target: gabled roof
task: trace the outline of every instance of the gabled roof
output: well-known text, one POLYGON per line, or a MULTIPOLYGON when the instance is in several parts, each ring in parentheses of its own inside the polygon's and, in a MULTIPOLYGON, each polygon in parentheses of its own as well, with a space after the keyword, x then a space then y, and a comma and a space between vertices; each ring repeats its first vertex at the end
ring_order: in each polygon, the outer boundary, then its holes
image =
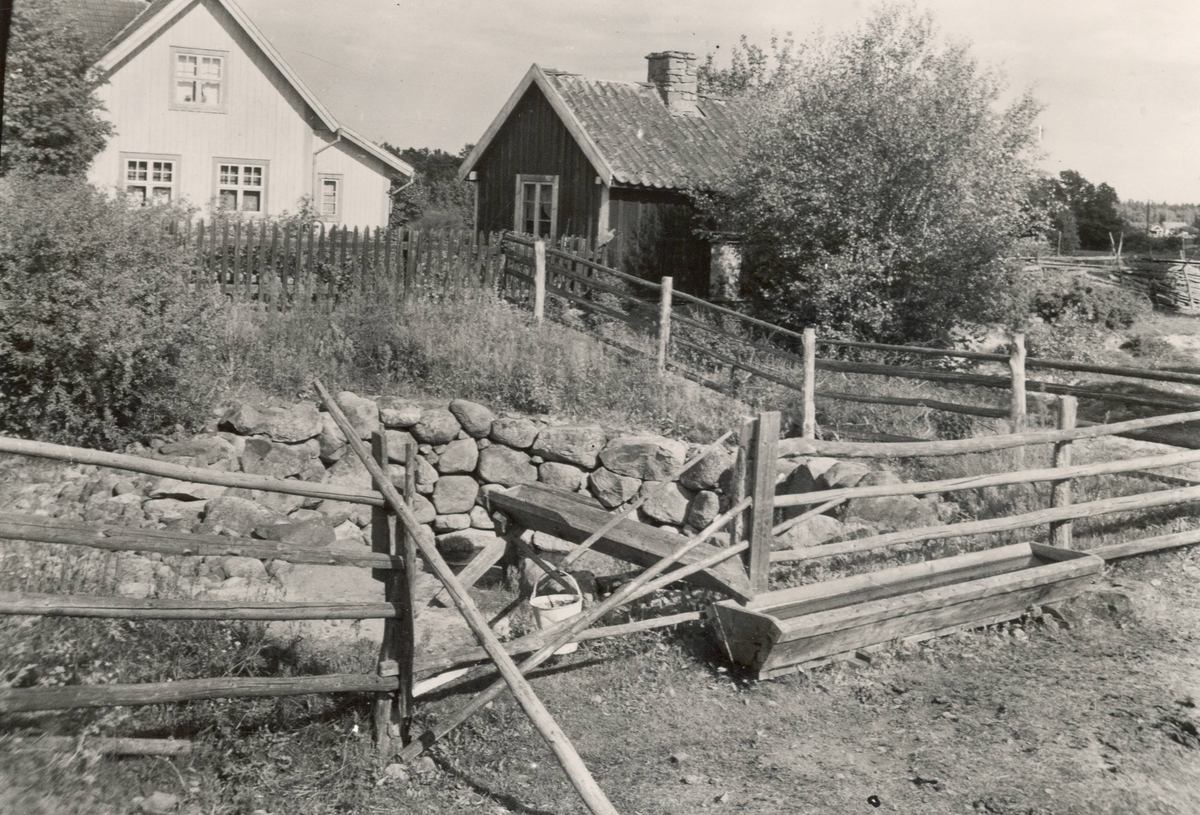
POLYGON ((579 75, 541 69, 535 63, 460 168, 460 178, 466 178, 532 84, 538 86, 605 183, 671 189, 711 189, 731 165, 738 136, 736 131, 746 112, 746 101, 699 96, 697 102, 698 115, 672 115, 655 87, 648 83, 592 80, 579 75))
POLYGON ((72 3, 67 12, 77 21, 81 33, 84 37, 89 50, 98 52, 149 5, 145 0, 88 0, 88 2, 72 3))
MULTIPOLYGON (((411 178, 415 172, 413 167, 340 123, 296 73, 234 0, 211 0, 224 8, 306 103, 325 128, 349 141, 402 174, 411 178)), ((136 5, 142 9, 132 17, 107 41, 96 64, 102 74, 107 74, 145 42, 173 23, 179 16, 194 4, 204 0, 154 0, 148 4, 139 1, 136 5)), ((82 16, 84 9, 105 7, 120 3, 122 8, 114 11, 125 12, 129 0, 75 0, 75 5, 82 16)))

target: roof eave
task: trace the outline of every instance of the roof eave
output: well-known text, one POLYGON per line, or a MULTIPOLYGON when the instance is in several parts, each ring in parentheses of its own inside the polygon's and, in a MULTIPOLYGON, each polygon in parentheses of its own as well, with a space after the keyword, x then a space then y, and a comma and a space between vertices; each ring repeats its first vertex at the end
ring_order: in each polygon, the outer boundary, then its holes
POLYGON ((536 84, 570 133, 604 184, 611 185, 615 172, 569 106, 550 82, 541 68, 535 63, 530 68, 484 134, 460 166, 458 173, 459 181, 465 180, 496 136, 531 85, 536 84))
POLYGON ((399 172, 410 179, 415 175, 415 169, 409 164, 390 152, 345 126, 340 126, 336 132, 366 152, 399 172))

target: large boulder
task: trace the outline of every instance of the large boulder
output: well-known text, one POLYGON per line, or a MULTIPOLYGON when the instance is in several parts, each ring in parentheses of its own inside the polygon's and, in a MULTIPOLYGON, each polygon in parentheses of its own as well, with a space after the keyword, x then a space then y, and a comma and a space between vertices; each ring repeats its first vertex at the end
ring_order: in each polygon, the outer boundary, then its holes
POLYGON ((358 432, 359 438, 365 440, 370 438, 372 433, 380 431, 382 427, 377 403, 373 400, 362 397, 350 391, 343 391, 336 395, 335 400, 349 421, 352 427, 358 432))
POLYGON ((607 469, 617 474, 653 481, 665 480, 682 466, 686 459, 687 447, 686 443, 652 435, 637 435, 617 438, 611 441, 600 453, 599 459, 607 469))
POLYGON ((471 528, 471 517, 469 513, 453 513, 455 514, 437 515, 432 523, 435 533, 444 533, 471 528))
POLYGON ((219 423, 220 427, 230 429, 241 435, 252 435, 265 432, 267 424, 267 418, 258 408, 248 403, 241 403, 231 407, 223 416, 219 423))
POLYGON ((526 418, 502 418, 494 421, 491 428, 490 435, 491 440, 509 447, 522 450, 527 449, 533 444, 539 434, 539 427, 533 422, 526 418))
POLYGON ((262 506, 254 501, 234 496, 224 495, 207 502, 204 523, 209 526, 220 526, 243 535, 249 535, 254 528, 285 522, 286 516, 262 506))
POLYGON ((332 546, 336 541, 334 527, 325 517, 295 522, 291 522, 289 516, 289 522, 256 527, 253 531, 254 537, 265 540, 308 546, 332 546))
POLYGON ((855 522, 875 527, 881 532, 937 525, 941 524, 936 508, 910 495, 852 499, 848 504, 843 518, 847 523, 855 522))
POLYGON ((422 456, 417 456, 414 477, 416 485, 418 490, 431 492, 440 477, 435 467, 431 464, 422 456))
POLYGON ((847 526, 833 517, 825 515, 817 515, 804 520, 772 540, 772 549, 784 549, 803 548, 818 545, 845 535, 847 531, 847 526))
POLYGON ((857 486, 859 482, 871 472, 870 468, 857 462, 851 461, 839 461, 824 472, 818 480, 822 489, 830 489, 851 488, 857 486))
POLYGON ((363 491, 370 491, 373 487, 373 479, 358 455, 350 455, 344 457, 335 463, 328 471, 327 483, 363 491))
POLYGON ((479 476, 484 482, 508 487, 535 482, 538 477, 538 469, 531 463, 530 456, 520 451, 504 446, 496 445, 480 451, 477 468, 479 476))
POLYGON ((412 511, 418 523, 423 524, 432 523, 437 515, 436 510, 431 501, 422 495, 416 494, 410 498, 412 511))
POLYGON ((230 459, 235 456, 234 445, 219 436, 198 436, 192 438, 164 444, 158 453, 168 456, 193 457, 202 460, 205 465, 209 465, 221 460, 230 459))
POLYGON ((684 523, 694 494, 690 491, 680 487, 677 482, 646 481, 642 486, 642 494, 652 493, 650 497, 641 507, 643 513, 652 520, 664 523, 679 525, 684 523))
POLYGON ((718 448, 710 453, 682 474, 679 480, 682 485, 692 490, 722 490, 722 481, 726 479, 734 464, 736 454, 722 448, 718 448))
POLYGON ((541 430, 531 448, 532 454, 541 456, 546 460, 574 464, 589 470, 595 468, 600 451, 604 449, 607 437, 603 429, 598 426, 571 426, 569 427, 549 427, 541 430))
POLYGON ((278 442, 293 443, 302 442, 317 436, 322 432, 322 422, 315 404, 308 402, 302 402, 288 408, 272 407, 264 409, 261 413, 265 419, 264 432, 273 440, 278 442))
POLYGON ((591 492, 603 506, 609 509, 613 509, 630 500, 636 495, 642 484, 641 479, 619 475, 601 466, 588 475, 588 483, 591 492))
POLYGON ((450 402, 448 408, 463 429, 471 436, 475 438, 483 438, 488 436, 495 418, 493 412, 485 406, 465 400, 458 399, 450 402))
POLYGON ((404 463, 406 460, 408 445, 416 446, 417 442, 411 433, 402 430, 386 429, 384 433, 389 461, 404 463))
POLYGON ((306 472, 312 460, 320 456, 320 443, 314 439, 300 444, 286 444, 273 442, 263 438, 251 438, 246 440, 246 445, 241 457, 242 470, 249 474, 265 475, 275 478, 284 478, 306 472))
POLYGON ((331 415, 327 413, 320 413, 321 431, 317 437, 320 459, 326 463, 330 463, 340 460, 346 453, 348 446, 347 438, 331 415))
POLYGON ((433 488, 433 503, 439 515, 469 513, 475 502, 479 489, 478 484, 473 477, 461 475, 451 475, 440 478, 433 488))
POLYGON ((475 470, 479 456, 479 449, 474 439, 461 439, 449 442, 440 454, 436 468, 441 475, 469 473, 475 470))
POLYGON ((441 409, 432 409, 423 412, 420 422, 413 426, 412 433, 419 442, 423 444, 438 445, 445 444, 455 439, 462 428, 455 416, 449 410, 441 409))
POLYGON ((782 485, 777 488, 777 494, 798 494, 822 490, 827 487, 819 480, 830 468, 839 463, 836 459, 825 457, 816 457, 803 461, 791 471, 782 485))
POLYGON ((385 427, 407 429, 415 425, 421 420, 422 408, 413 402, 394 396, 381 396, 376 400, 379 410, 381 420, 385 427))
POLYGON ((540 465, 538 469, 540 481, 549 485, 576 492, 583 484, 586 476, 586 471, 572 465, 559 462, 547 462, 540 465))
POLYGON ((702 490, 697 492, 688 509, 685 519, 685 523, 698 530, 705 529, 720 513, 720 498, 718 494, 709 490, 702 490))
POLYGON ((173 498, 156 498, 145 501, 141 507, 147 518, 153 521, 167 523, 174 521, 184 521, 190 529, 203 516, 208 502, 201 500, 180 500, 173 498))

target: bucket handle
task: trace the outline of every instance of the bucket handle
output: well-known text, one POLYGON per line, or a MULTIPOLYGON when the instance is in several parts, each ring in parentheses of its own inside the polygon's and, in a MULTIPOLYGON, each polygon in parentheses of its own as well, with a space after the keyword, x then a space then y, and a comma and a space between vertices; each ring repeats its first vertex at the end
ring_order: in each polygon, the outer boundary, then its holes
MULTIPOLYGON (((574 588, 576 596, 582 599, 582 593, 576 580, 569 572, 559 571, 558 574, 566 578, 574 588)), ((533 587, 529 602, 531 603, 537 596, 539 586, 543 580, 549 577, 548 572, 541 577, 534 581, 533 587)))

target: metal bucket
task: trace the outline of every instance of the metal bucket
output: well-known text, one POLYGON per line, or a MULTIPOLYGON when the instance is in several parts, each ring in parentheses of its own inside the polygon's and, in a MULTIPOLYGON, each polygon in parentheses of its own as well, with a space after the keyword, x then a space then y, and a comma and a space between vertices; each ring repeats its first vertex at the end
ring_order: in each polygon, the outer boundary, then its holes
MULTIPOLYGON (((580 614, 583 607, 583 598, 577 582, 571 575, 565 574, 566 578, 574 588, 575 594, 552 594, 537 596, 540 580, 535 581, 529 603, 533 610, 539 631, 552 626, 556 623, 580 614)), ((577 651, 578 643, 571 642, 556 650, 555 655, 564 655, 577 651)))

